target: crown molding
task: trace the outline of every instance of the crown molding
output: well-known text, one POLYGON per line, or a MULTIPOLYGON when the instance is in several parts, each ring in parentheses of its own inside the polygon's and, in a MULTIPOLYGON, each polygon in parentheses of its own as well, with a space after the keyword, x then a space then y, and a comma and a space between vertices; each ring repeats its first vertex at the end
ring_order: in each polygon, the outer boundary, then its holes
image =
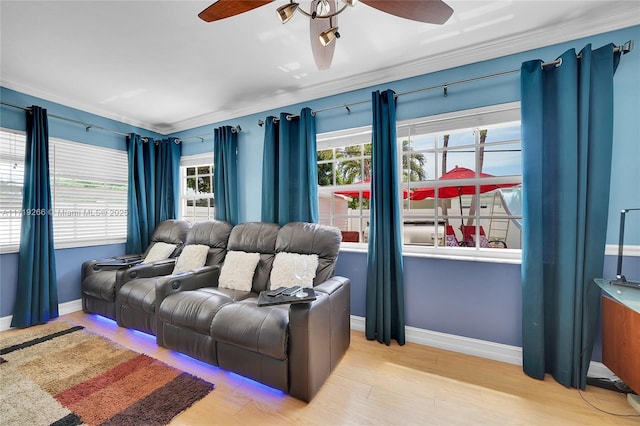
POLYGON ((46 101, 55 103, 87 113, 95 115, 112 120, 138 128, 161 134, 168 134, 165 127, 160 127, 149 123, 141 122, 116 114, 109 110, 98 108, 95 104, 82 102, 67 96, 63 96, 55 94, 33 87, 0 78, 0 86, 30 96, 40 98, 46 101))
MULTIPOLYGON (((488 43, 479 44, 406 63, 316 85, 298 90, 278 97, 256 102, 247 107, 206 114, 182 121, 172 123, 167 130, 171 132, 177 132, 283 107, 390 82, 502 57, 571 41, 636 25, 640 22, 633 13, 620 13, 586 20, 573 21, 551 28, 541 28, 534 32, 498 39, 488 43)), ((507 70, 495 70, 498 72, 507 70)))
MULTIPOLYGON (((533 32, 494 40, 490 42, 466 47, 377 70, 327 82, 254 102, 248 106, 203 114, 195 117, 170 123, 155 124, 135 121, 92 104, 83 103, 70 97, 57 95, 9 81, 0 80, 0 84, 7 88, 136 127, 165 135, 284 107, 295 104, 315 100, 356 90, 453 68, 538 49, 640 24, 636 14, 618 12, 596 18, 582 19, 563 23, 550 28, 541 28, 533 32)), ((619 40, 615 42, 621 43, 627 40, 619 40)))

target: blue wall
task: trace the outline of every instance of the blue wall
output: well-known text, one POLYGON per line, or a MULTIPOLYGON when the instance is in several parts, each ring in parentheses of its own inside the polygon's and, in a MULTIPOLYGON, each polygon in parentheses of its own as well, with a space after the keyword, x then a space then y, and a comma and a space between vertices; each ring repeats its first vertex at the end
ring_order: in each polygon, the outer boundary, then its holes
MULTIPOLYGON (((56 250, 56 259, 59 303, 81 299, 80 285, 81 263, 86 260, 106 258, 124 254, 125 244, 112 244, 101 246, 95 246, 56 250)), ((51 116, 51 114, 125 133, 134 132, 148 137, 161 138, 160 134, 58 104, 0 87, 0 96, 3 102, 23 107, 37 105, 46 108, 51 116)), ((87 132, 84 126, 66 121, 49 117, 49 136, 77 142, 91 144, 126 151, 126 137, 114 133, 94 128, 87 132)), ((0 317, 11 315, 16 294, 18 253, 0 254, 0 317)), ((25 131, 25 111, 2 105, 0 112, 0 127, 17 130, 25 131)))
MULTIPOLYGON (((521 346, 521 286, 520 265, 450 260, 405 256, 406 321, 409 326, 512 345, 521 346)), ((241 125, 242 131, 239 136, 240 208, 242 221, 260 221, 260 198, 262 159, 263 129, 257 125, 258 120, 283 111, 298 113, 303 106, 319 109, 370 99, 372 90, 390 88, 398 93, 518 68, 523 61, 534 59, 552 60, 570 48, 580 49, 589 42, 596 48, 608 43, 622 44, 630 39, 640 42, 640 26, 630 28, 496 59, 381 85, 208 125, 172 134, 183 139, 182 155, 213 152, 213 137, 205 138, 204 142, 188 138, 195 135, 212 134, 214 128, 223 125, 241 125)), ((601 226, 607 226, 607 244, 617 244, 619 209, 640 206, 640 168, 637 163, 640 158, 640 121, 636 118, 640 107, 640 54, 637 50, 623 57, 615 78, 614 162, 609 223, 601 226)), ((398 100, 398 116, 399 120, 519 100, 519 78, 517 73, 507 76, 451 87, 447 98, 438 90, 403 96, 398 100)), ((122 254, 123 245, 57 251, 61 302, 80 298, 79 275, 81 261, 86 259, 122 254)), ((342 251, 338 264, 338 273, 352 279, 352 315, 364 316, 366 269, 366 254, 342 251)), ((152 133, 78 111, 2 89, 2 100, 21 105, 37 104, 45 106, 53 113, 126 132, 136 131, 144 135, 160 137, 152 133)), ((370 105, 366 103, 351 107, 351 115, 342 108, 320 113, 316 116, 318 133, 371 124, 370 105)), ((82 126, 66 125, 51 119, 51 135, 60 137, 124 149, 124 141, 107 134, 84 139, 88 136, 82 126)), ((0 255, 0 266, 2 270, 0 316, 10 315, 16 283, 15 270, 17 254, 0 255)), ((628 216, 626 245, 640 245, 640 217, 628 216)), ((625 257, 625 269, 628 277, 640 278, 640 257, 625 257)), ((1 126, 15 128, 18 122, 24 127, 24 113, 7 112, 17 117, 6 121, 3 106, 1 126)), ((608 255, 603 276, 612 277, 615 272, 615 257, 608 255)))
MULTIPOLYGON (((405 261, 406 324, 410 326, 500 343, 518 346, 522 345, 521 318, 521 288, 520 265, 424 258, 407 255, 405 261)), ((302 107, 321 109, 369 99, 373 90, 390 88, 399 93, 519 68, 522 62, 534 59, 553 60, 571 47, 578 51, 590 42, 594 48, 610 43, 620 45, 631 39, 640 41, 640 26, 630 28, 434 73, 355 91, 208 125, 172 135, 180 137, 213 133, 213 129, 221 125, 241 125, 243 130, 239 135, 240 208, 242 221, 260 221, 260 203, 263 133, 257 122, 282 111, 298 113, 302 107)), ((640 106, 640 54, 637 50, 623 57, 615 77, 613 170, 609 222, 601 225, 607 227, 607 244, 615 245, 618 241, 619 212, 621 208, 640 207, 640 121, 637 116, 640 106)), ((400 120, 520 100, 518 72, 501 77, 450 87, 446 98, 440 89, 399 97, 397 115, 400 120)), ((338 273, 352 279, 352 315, 365 316, 366 254, 342 251, 338 263, 338 273)), ((371 124, 370 103, 352 105, 350 115, 343 108, 317 114, 317 132, 326 132, 371 124)), ((625 244, 640 246, 640 214, 633 218, 628 214, 625 244)), ((213 140, 184 143, 183 155, 212 152, 213 140)), ((624 261, 626 276, 640 279, 640 257, 627 256, 624 261)), ((607 256, 603 277, 615 276, 615 256, 607 256)), ((598 341, 593 359, 600 360, 600 346, 598 341)))
MULTIPOLYGON (((297 113, 305 106, 317 110, 370 99, 372 90, 393 89, 397 94, 418 89, 510 70, 519 69, 522 62, 534 59, 549 61, 554 59, 570 48, 580 50, 589 42, 595 48, 611 43, 620 45, 631 39, 638 43, 640 39, 640 25, 630 28, 460 67, 384 84, 260 113, 211 124, 171 135, 183 138, 195 135, 213 134, 214 128, 223 125, 241 125, 243 130, 239 135, 240 207, 241 221, 260 220, 263 129, 257 125, 259 118, 263 120, 269 115, 277 115, 282 111, 297 113)), ((614 131, 613 164, 607 244, 617 244, 619 213, 621 208, 640 207, 640 168, 638 164, 640 156, 640 121, 637 116, 640 109, 640 49, 636 49, 623 57, 614 80, 614 131)), ((401 120, 520 100, 518 72, 504 76, 450 87, 446 98, 440 89, 403 96, 398 99, 397 118, 401 120)), ((319 133, 367 125, 371 124, 370 102, 352 106, 350 115, 342 108, 319 113, 317 117, 317 129, 319 133)), ((213 141, 212 137, 203 142, 193 139, 183 142, 183 155, 212 152, 213 141)), ((640 214, 635 217, 628 216, 626 244, 640 245, 640 214)))

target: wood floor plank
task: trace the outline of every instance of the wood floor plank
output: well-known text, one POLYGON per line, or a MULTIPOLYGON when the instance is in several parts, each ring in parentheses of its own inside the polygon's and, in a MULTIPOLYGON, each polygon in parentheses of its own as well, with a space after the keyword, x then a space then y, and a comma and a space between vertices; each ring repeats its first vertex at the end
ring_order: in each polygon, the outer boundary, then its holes
MULTIPOLYGON (((153 337, 117 327, 116 323, 77 311, 59 318, 85 327, 133 350, 143 353, 216 384, 216 390, 174 419, 172 425, 321 425, 596 425, 640 425, 640 416, 628 404, 623 394, 589 386, 582 392, 562 386, 549 377, 542 381, 527 377, 518 366, 409 343, 403 346, 395 344, 388 346, 366 340, 362 333, 353 331, 350 349, 312 402, 307 404, 285 394, 221 369, 155 345, 153 337), (616 416, 599 411, 588 403, 602 410, 627 416, 616 416)), ((0 334, 2 338, 16 332, 8 329, 0 334)))

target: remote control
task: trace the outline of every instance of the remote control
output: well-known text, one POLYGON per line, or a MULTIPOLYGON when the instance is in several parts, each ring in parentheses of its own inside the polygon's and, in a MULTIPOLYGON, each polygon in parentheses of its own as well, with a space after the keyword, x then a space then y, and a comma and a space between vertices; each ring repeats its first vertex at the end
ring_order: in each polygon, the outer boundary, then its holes
POLYGON ((282 294, 287 288, 288 287, 279 287, 279 288, 272 290, 266 292, 266 295, 270 297, 274 297, 282 294))
POLYGON ((291 296, 295 295, 303 290, 302 287, 298 286, 294 286, 292 287, 287 289, 281 294, 284 296, 291 296))

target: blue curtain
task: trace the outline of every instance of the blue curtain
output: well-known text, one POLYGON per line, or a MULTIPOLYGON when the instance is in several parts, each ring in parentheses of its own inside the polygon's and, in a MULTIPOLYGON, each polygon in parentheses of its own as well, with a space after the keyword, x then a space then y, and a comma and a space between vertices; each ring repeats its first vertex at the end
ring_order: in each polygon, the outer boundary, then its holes
POLYGON ((381 93, 374 91, 372 97, 373 119, 372 156, 372 168, 369 237, 367 263, 366 312, 366 337, 371 340, 375 339, 388 345, 393 338, 402 346, 405 342, 404 297, 402 247, 402 221, 400 209, 400 197, 398 177, 398 161, 396 131, 395 94, 391 89, 381 93))
POLYGON ((27 132, 25 152, 25 168, 24 175, 20 246, 19 248, 18 281, 16 299, 11 323, 11 327, 25 327, 46 322, 58 316, 58 300, 53 228, 51 211, 52 207, 50 186, 49 159, 48 119, 46 110, 33 105, 27 113, 27 132))
POLYGON ((565 386, 584 388, 593 346, 601 294, 592 279, 601 276, 603 268, 610 180, 613 122, 613 76, 619 60, 612 44, 593 51, 587 44, 578 60, 573 49, 563 53, 558 67, 542 67, 542 61, 536 60, 523 63, 521 69, 523 178, 523 242, 522 265, 523 307, 523 368, 526 374, 542 380, 547 372, 565 386))
POLYGON ((127 139, 128 159, 128 212, 127 225, 128 231, 126 247, 126 253, 141 253, 145 251, 156 227, 161 221, 177 218, 178 204, 180 145, 176 144, 174 139, 167 139, 155 143, 150 137, 146 141, 138 135, 132 133, 127 139))
POLYGON ((261 215, 262 221, 267 222, 278 223, 279 182, 278 178, 280 173, 279 154, 279 121, 276 117, 270 116, 265 120, 265 133, 263 149, 261 215))
POLYGON ((265 134, 263 160, 262 209, 262 220, 266 222, 274 222, 283 225, 292 221, 318 222, 317 163, 316 132, 315 116, 309 108, 304 108, 301 112, 299 117, 292 117, 286 113, 281 113, 279 120, 269 116, 265 123, 265 134))
POLYGON ((237 177, 238 173, 237 158, 238 135, 231 126, 223 126, 214 130, 214 185, 215 207, 215 219, 225 221, 238 224, 238 192, 237 177))
POLYGON ((158 152, 156 156, 156 166, 155 168, 158 172, 156 177, 155 198, 157 201, 157 207, 155 213, 155 221, 156 225, 166 220, 177 218, 179 214, 180 167, 181 144, 177 143, 176 138, 168 138, 157 143, 156 148, 158 152))

